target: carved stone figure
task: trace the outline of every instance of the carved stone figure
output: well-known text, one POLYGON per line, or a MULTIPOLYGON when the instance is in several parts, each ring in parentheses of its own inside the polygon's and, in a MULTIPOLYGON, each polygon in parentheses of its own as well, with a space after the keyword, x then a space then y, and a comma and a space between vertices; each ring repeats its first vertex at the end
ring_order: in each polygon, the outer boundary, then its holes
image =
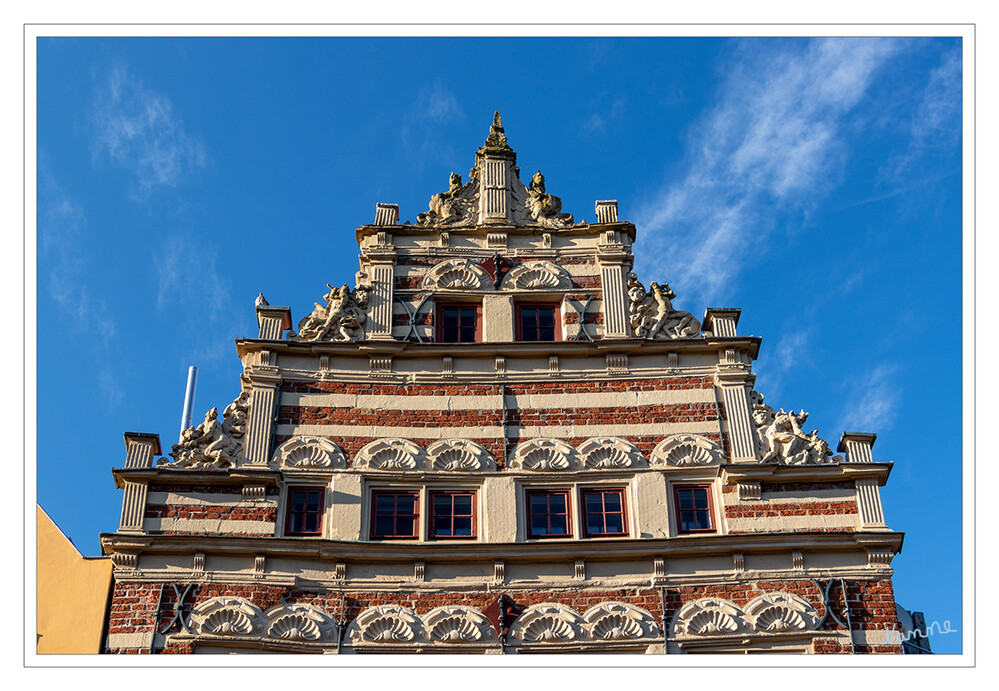
POLYGON ((544 227, 555 229, 571 227, 573 223, 573 215, 561 212, 562 203, 560 198, 546 193, 544 175, 539 171, 533 175, 528 191, 527 206, 532 218, 544 227))
POLYGON ((689 313, 674 309, 671 300, 677 296, 668 285, 652 282, 648 293, 635 273, 630 273, 628 282, 629 314, 632 330, 637 337, 652 340, 664 340, 693 337, 699 334, 701 326, 699 321, 689 313))
POLYGON ((763 396, 753 391, 752 395, 753 415, 761 457, 761 463, 777 463, 787 465, 820 464, 841 461, 842 457, 834 457, 827 442, 819 437, 817 428, 807 435, 800 429, 809 416, 805 411, 794 412, 778 411, 763 403, 763 396))
POLYGON ((363 326, 366 319, 367 295, 367 288, 359 285, 352 292, 345 283, 339 290, 327 284, 329 291, 324 297, 326 307, 317 302, 313 311, 298 323, 299 339, 309 341, 347 341, 354 342, 365 339, 363 326))
POLYGON ((180 442, 172 447, 171 456, 176 460, 169 466, 198 469, 233 467, 237 465, 241 454, 248 416, 249 392, 243 392, 224 410, 224 422, 219 423, 217 408, 212 408, 206 413, 204 421, 197 426, 186 429, 182 434, 180 442))
POLYGON ((470 213, 474 212, 473 203, 477 186, 471 182, 466 185, 462 185, 462 179, 459 174, 452 172, 449 179, 449 190, 432 196, 429 206, 429 211, 417 215, 417 225, 425 227, 441 227, 455 225, 467 220, 470 213))
POLYGON ((494 112, 494 119, 493 123, 490 127, 490 131, 485 143, 485 147, 500 149, 510 149, 505 136, 501 120, 500 112, 498 110, 494 112))

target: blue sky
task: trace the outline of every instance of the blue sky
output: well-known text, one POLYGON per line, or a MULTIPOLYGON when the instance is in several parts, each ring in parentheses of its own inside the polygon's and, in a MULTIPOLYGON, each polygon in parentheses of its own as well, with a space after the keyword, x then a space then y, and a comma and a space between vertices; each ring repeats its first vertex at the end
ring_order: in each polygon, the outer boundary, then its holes
MULTIPOLYGON (((962 43, 957 38, 821 39, 424 39, 56 38, 37 42, 37 500, 85 555, 99 555, 98 534, 117 528, 121 499, 109 470, 124 463, 123 431, 156 432, 168 447, 178 435, 187 366, 200 367, 194 416, 230 402, 239 391, 235 338, 256 335, 253 301, 259 291, 301 319, 330 284, 350 283, 357 268, 354 228, 373 220, 376 202, 399 203, 401 219, 415 221, 433 194, 446 189, 451 170, 466 175, 497 108, 526 179, 539 168, 549 189, 577 219, 594 219, 594 199, 618 199, 621 217, 638 225, 636 269, 643 281, 668 281, 677 294, 675 305, 700 317, 708 306, 742 307, 740 332, 763 337, 756 387, 774 407, 809 411, 808 426, 835 445, 843 429, 878 432, 874 458, 896 463, 882 497, 889 526, 906 533, 903 551, 894 561, 896 600, 961 630, 962 43)), ((934 651, 960 652, 960 633, 933 636, 934 651)))

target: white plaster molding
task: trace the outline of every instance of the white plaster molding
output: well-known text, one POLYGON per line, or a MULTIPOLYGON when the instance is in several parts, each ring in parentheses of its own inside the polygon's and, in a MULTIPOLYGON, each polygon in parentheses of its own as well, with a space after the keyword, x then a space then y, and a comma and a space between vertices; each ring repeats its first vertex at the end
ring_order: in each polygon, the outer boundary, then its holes
POLYGON ((567 289, 573 285, 568 271, 553 262, 542 260, 523 263, 510 270, 504 277, 499 289, 505 291, 520 290, 546 290, 567 289))
POLYGON ((765 633, 781 633, 791 631, 802 631, 816 628, 820 619, 812 605, 799 596, 786 593, 770 593, 756 598, 746 605, 745 611, 748 621, 754 630, 765 633))
POLYGON ((209 599, 195 606, 190 613, 190 627, 195 634, 202 635, 235 636, 248 636, 260 631, 263 612, 251 602, 243 598, 222 596, 209 599))
POLYGON ((296 641, 323 642, 335 642, 338 636, 336 623, 332 616, 312 604, 299 603, 301 604, 284 604, 273 607, 265 612, 266 622, 266 635, 273 638, 296 641))
POLYGON ((465 440, 442 439, 434 443, 427 449, 426 454, 429 460, 428 464, 433 470, 450 471, 483 471, 496 469, 496 463, 491 454, 482 446, 476 442, 465 440))
POLYGON ((726 635, 737 633, 744 628, 744 612, 732 602, 718 598, 702 598, 686 604, 677 611, 670 627, 675 637, 726 635))
POLYGON ((298 468, 320 468, 341 469, 346 467, 346 459, 340 447, 330 440, 318 437, 296 437, 286 441, 277 448, 272 458, 271 464, 283 467, 298 468))
POLYGON ((423 629, 421 620, 411 609, 397 605, 382 605, 367 609, 357 616, 348 628, 346 639, 354 646, 369 643, 413 643, 422 637, 423 629))
POLYGON ((413 470, 426 468, 426 454, 424 450, 412 442, 404 439, 394 438, 387 438, 374 441, 368 444, 360 450, 354 458, 353 463, 353 468, 363 468, 387 470, 413 470))
POLYGON ((496 631, 485 616, 475 608, 456 606, 442 606, 433 609, 422 616, 423 628, 429 641, 433 643, 450 645, 488 642, 497 640, 496 631))
POLYGON ((669 437, 658 444, 650 456, 650 465, 689 466, 709 465, 719 463, 722 457, 722 450, 715 442, 703 437, 688 434, 669 437))
POLYGON ((575 449, 564 442, 554 439, 533 439, 518 444, 511 454, 507 466, 512 469, 518 469, 544 471, 562 471, 578 469, 580 465, 578 455, 575 449))
POLYGON ((555 643, 579 640, 587 624, 579 614, 567 606, 555 603, 541 603, 530 607, 516 619, 509 632, 509 640, 512 645, 520 643, 555 643))
POLYGON ((578 452, 583 466, 590 469, 612 469, 645 467, 647 464, 640 450, 632 443, 616 437, 598 437, 587 440, 578 446, 578 452))
POLYGON ((467 259, 450 259, 437 264, 424 274, 420 287, 425 290, 494 290, 494 285, 492 280, 483 268, 467 259))
POLYGON ((657 638, 662 634, 652 614, 645 610, 624 602, 609 601, 593 606, 584 613, 583 618, 587 625, 586 631, 592 640, 614 640, 644 638, 657 638))

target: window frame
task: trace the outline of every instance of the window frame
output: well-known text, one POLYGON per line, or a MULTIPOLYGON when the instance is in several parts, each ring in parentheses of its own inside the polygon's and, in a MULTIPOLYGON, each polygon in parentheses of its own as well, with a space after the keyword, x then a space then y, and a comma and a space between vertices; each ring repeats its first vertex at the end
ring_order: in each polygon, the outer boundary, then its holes
POLYGON ((476 489, 427 489, 427 528, 426 537, 427 541, 470 540, 478 540, 478 493, 476 489), (471 528, 471 535, 437 535, 435 526, 437 517, 435 499, 441 496, 451 497, 451 510, 452 533, 454 529, 454 497, 461 496, 469 496, 471 500, 470 518, 471 528))
MULTIPOLYGON (((572 504, 573 492, 571 487, 563 487, 533 488, 527 487, 525 491, 525 536, 527 540, 573 539, 575 535, 575 526, 574 513, 572 504), (533 519, 535 515, 532 510, 531 498, 536 495, 562 495, 565 499, 565 524, 566 534, 550 533, 539 535, 533 534, 533 519)), ((551 527, 551 516, 560 514, 546 513, 549 531, 551 527)))
MULTIPOLYGON (((482 307, 481 303, 462 302, 442 302, 436 304, 434 314, 435 342, 442 343, 457 344, 475 342, 482 342, 482 307), (474 341, 447 341, 443 339, 444 327, 443 311, 450 308, 465 309, 474 308, 475 327, 474 325, 474 341)), ((459 324, 458 328, 460 333, 461 327, 461 318, 459 313, 459 324)))
MULTIPOLYGON (((372 489, 368 495, 370 503, 368 534, 370 540, 375 541, 398 540, 417 540, 421 538, 420 532, 421 518, 421 491, 417 489, 385 488, 381 489, 372 489), (413 531, 411 535, 389 534, 377 534, 378 503, 377 499, 381 496, 393 496, 397 497, 403 495, 411 496, 414 500, 413 515, 413 531)), ((392 514, 394 526, 403 514, 398 514, 398 503, 396 499, 395 506, 396 512, 392 514)))
MULTIPOLYGON (((282 535, 292 537, 317 537, 322 536, 325 511, 326 493, 326 488, 322 486, 306 485, 291 485, 286 488, 284 522, 282 535), (298 512, 293 511, 295 495, 301 493, 318 493, 318 503, 316 512, 309 512, 305 510, 298 512), (298 514, 305 516, 312 515, 316 516, 317 525, 315 531, 293 530, 293 516, 298 514)), ((307 519, 303 518, 303 523, 307 519)))
POLYGON ((713 485, 702 483, 683 483, 672 485, 673 493, 675 521, 677 535, 690 535, 713 534, 718 533, 718 525, 714 508, 713 485), (700 490, 704 491, 707 503, 706 509, 697 509, 695 504, 695 509, 688 509, 685 511, 706 511, 709 527, 705 528, 684 529, 683 524, 680 494, 682 490, 700 490))
MULTIPOLYGON (((628 521, 627 489, 619 486, 584 486, 579 488, 580 506, 581 536, 588 539, 595 539, 615 537, 627 537, 630 533, 628 521), (620 513, 622 530, 618 532, 603 532, 591 533, 589 529, 589 518, 591 514, 588 510, 586 500, 587 495, 596 493, 616 493, 620 501, 620 511, 611 513, 620 513)), ((606 528, 606 516, 610 513, 605 510, 598 514, 604 516, 604 525, 606 528)))
MULTIPOLYGON (((532 343, 546 343, 559 342, 563 340, 562 336, 563 326, 561 322, 561 303, 539 302, 540 303, 528 302, 521 303, 519 302, 515 304, 514 324, 515 328, 515 339, 517 342, 532 343), (526 309, 551 309, 553 317, 553 339, 549 341, 547 340, 538 340, 528 341, 524 340, 523 310, 526 309)), ((536 329, 540 331, 541 327, 539 325, 536 329)))

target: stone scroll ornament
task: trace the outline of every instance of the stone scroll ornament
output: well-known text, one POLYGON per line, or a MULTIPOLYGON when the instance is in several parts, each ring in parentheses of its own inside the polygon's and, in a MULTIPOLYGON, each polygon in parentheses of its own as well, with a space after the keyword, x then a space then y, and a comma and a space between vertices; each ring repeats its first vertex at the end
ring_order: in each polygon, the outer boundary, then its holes
POLYGON ((761 463, 771 463, 787 465, 822 464, 843 462, 843 456, 833 456, 827 442, 819 437, 817 428, 807 435, 800 429, 807 419, 809 414, 803 410, 798 412, 775 411, 772 407, 763 403, 763 396, 754 391, 752 395, 753 405, 753 415, 761 463))
POLYGON ((219 423, 217 408, 209 409, 202 424, 184 430, 178 444, 173 445, 170 456, 174 458, 174 462, 165 464, 169 467, 196 469, 217 469, 237 466, 242 456, 243 442, 246 430, 249 404, 249 392, 242 392, 223 412, 224 421, 219 423))
POLYGON ((366 319, 367 298, 368 290, 367 286, 357 286, 352 292, 345 283, 341 288, 334 288, 328 283, 329 292, 324 297, 326 306, 316 303, 313 311, 299 322, 297 338, 306 341, 329 341, 352 342, 363 340, 365 336, 363 327, 366 319))
POLYGON ((636 337, 652 340, 665 340, 694 337, 700 333, 701 323, 689 313, 674 309, 671 300, 677 296, 668 285, 652 282, 647 292, 635 273, 629 273, 628 293, 630 325, 636 337))

